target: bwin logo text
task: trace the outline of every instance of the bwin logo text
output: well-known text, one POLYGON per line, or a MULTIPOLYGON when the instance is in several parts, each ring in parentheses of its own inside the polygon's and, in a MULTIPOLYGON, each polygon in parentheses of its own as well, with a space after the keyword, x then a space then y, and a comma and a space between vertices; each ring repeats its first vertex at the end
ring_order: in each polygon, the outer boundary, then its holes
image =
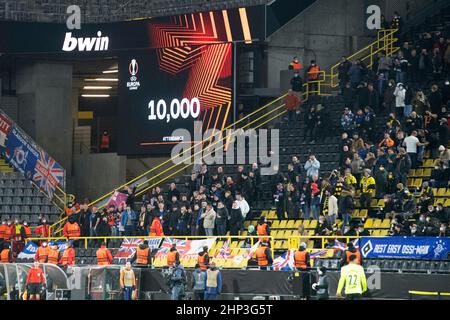
POLYGON ((97 31, 97 37, 89 38, 78 38, 72 37, 72 32, 66 32, 63 46, 62 51, 74 51, 78 46, 78 51, 104 51, 108 50, 109 41, 109 37, 102 37, 101 31, 97 31))

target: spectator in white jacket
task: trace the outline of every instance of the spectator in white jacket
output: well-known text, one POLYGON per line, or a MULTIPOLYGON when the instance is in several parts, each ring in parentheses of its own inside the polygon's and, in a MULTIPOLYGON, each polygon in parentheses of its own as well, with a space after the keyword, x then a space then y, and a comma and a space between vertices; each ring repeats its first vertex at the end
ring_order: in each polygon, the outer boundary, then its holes
POLYGON ((404 116, 405 101, 406 91, 403 84, 402 83, 398 83, 394 92, 396 107, 396 114, 398 118, 400 118, 404 116))
POLYGON ((247 202, 242 194, 238 193, 236 193, 236 202, 237 202, 242 214, 243 218, 243 220, 245 220, 248 213, 249 213, 250 209, 248 202, 247 202))
POLYGON ((313 176, 319 176, 320 163, 316 158, 314 154, 310 154, 309 157, 309 158, 305 163, 304 168, 306 172, 307 176, 307 177, 311 178, 313 176))
POLYGON ((214 229, 216 216, 216 212, 213 210, 212 206, 209 202, 206 206, 206 211, 202 213, 201 218, 202 218, 204 219, 203 224, 203 228, 204 226, 206 236, 213 236, 214 234, 214 229))
POLYGON ((325 193, 328 198, 328 213, 326 218, 329 225, 331 226, 336 223, 336 219, 338 214, 338 200, 336 196, 330 191, 328 190, 327 189, 325 193))

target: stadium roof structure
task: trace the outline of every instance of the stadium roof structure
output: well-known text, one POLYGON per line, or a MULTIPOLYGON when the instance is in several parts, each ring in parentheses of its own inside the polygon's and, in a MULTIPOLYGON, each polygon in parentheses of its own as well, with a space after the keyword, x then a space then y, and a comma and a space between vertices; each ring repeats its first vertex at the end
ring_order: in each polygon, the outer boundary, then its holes
POLYGON ((81 8, 82 23, 100 23, 139 19, 161 16, 167 16, 193 12, 228 9, 240 7, 244 7, 267 4, 274 0, 0 0, 0 20, 15 21, 44 22, 54 22, 65 23, 67 16, 67 7, 73 5, 77 5, 81 8))

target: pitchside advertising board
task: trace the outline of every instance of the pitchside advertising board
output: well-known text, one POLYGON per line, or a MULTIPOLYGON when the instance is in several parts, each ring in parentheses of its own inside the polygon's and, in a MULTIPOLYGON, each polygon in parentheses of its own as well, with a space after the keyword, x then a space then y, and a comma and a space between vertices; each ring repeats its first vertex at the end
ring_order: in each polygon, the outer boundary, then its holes
POLYGON ((254 6, 256 7, 240 8, 216 11, 199 12, 174 16, 161 17, 130 21, 98 24, 81 24, 81 29, 68 30, 66 24, 52 23, 0 22, 0 52, 14 54, 79 54, 84 56, 103 55, 124 50, 169 47, 191 45, 195 43, 220 43, 238 41, 265 40, 265 6, 254 6))
POLYGON ((209 129, 222 130, 226 125, 232 113, 232 78, 233 52, 231 43, 195 45, 179 47, 169 47, 150 50, 123 53, 120 58, 119 65, 119 145, 118 154, 135 155, 153 154, 164 155, 169 155, 174 145, 182 143, 191 145, 202 140, 202 134, 209 129))

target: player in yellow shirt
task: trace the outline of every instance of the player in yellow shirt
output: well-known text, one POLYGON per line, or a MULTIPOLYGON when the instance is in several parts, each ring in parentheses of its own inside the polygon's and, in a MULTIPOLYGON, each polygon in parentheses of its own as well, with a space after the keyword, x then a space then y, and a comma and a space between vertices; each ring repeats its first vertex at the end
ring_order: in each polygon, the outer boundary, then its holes
POLYGON ((358 264, 357 256, 352 254, 349 258, 349 264, 341 268, 341 274, 340 279, 338 285, 336 296, 338 298, 342 298, 342 290, 345 284, 345 295, 347 300, 351 300, 360 299, 365 291, 367 291, 367 284, 365 275, 363 267, 358 264))

